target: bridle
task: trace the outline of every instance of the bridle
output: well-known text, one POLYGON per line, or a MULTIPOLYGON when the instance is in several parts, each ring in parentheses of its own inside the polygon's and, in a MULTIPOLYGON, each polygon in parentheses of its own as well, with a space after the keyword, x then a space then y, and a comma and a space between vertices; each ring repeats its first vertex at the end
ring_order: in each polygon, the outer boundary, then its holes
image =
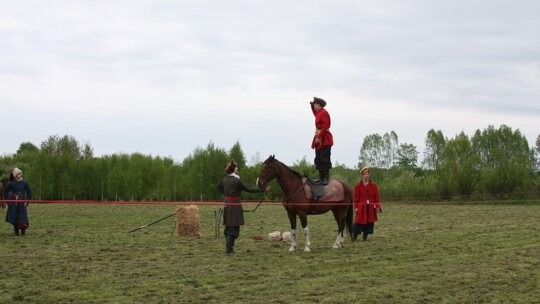
MULTIPOLYGON (((263 167, 266 168, 271 168, 274 172, 275 178, 279 180, 279 176, 277 171, 275 167, 272 165, 268 165, 270 164, 263 163, 263 167)), ((262 186, 267 187, 269 182, 263 176, 262 181, 262 186)), ((260 174, 257 178, 257 183, 258 185, 260 180, 261 182, 261 177, 260 174)))
MULTIPOLYGON (((307 179, 306 181, 302 181, 302 185, 291 194, 283 198, 283 203, 286 204, 291 197, 293 197, 302 191, 305 185, 306 185, 307 179)), ((274 172, 275 177, 279 182, 279 175, 277 170, 274 165, 267 164, 263 164, 263 167, 267 168, 271 168, 274 172)), ((265 188, 268 184, 268 183, 265 178, 262 178, 262 184, 265 188)), ((257 179, 257 183, 261 180, 261 176, 260 175, 257 179)))

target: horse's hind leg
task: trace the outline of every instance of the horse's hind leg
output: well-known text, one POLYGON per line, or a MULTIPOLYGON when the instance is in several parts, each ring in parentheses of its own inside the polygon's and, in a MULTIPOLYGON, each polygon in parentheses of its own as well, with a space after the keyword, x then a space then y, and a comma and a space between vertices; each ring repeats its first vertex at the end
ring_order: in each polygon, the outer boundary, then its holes
POLYGON ((290 252, 295 251, 297 246, 296 227, 296 214, 292 212, 288 211, 288 215, 291 226, 291 246, 289 250, 290 252))
POLYGON ((337 249, 342 247, 343 236, 343 232, 346 224, 345 217, 340 216, 339 210, 335 209, 332 210, 332 211, 337 224, 338 224, 338 232, 337 237, 333 245, 332 249, 337 249))

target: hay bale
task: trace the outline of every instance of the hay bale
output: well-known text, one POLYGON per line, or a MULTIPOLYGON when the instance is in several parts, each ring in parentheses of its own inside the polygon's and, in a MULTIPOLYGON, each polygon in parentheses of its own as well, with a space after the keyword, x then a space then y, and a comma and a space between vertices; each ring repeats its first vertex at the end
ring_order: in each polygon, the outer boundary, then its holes
POLYGON ((281 240, 284 241, 291 241, 291 232, 289 231, 285 231, 281 236, 281 240))
POLYGON ((281 233, 278 231, 274 231, 276 232, 272 232, 268 234, 268 239, 271 241, 280 241, 281 239, 281 233))
POLYGON ((202 236, 200 229, 199 211, 198 207, 194 205, 188 206, 179 206, 176 210, 176 224, 179 237, 180 236, 202 236))

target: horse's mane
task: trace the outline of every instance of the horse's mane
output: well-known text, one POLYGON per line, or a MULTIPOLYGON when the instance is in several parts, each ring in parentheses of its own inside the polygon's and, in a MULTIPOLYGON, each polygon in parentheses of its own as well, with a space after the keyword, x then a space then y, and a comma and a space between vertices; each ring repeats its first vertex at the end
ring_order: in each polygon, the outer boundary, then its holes
POLYGON ((292 169, 278 160, 274 158, 273 160, 282 165, 291 172, 299 178, 302 179, 303 177, 300 173, 292 169))

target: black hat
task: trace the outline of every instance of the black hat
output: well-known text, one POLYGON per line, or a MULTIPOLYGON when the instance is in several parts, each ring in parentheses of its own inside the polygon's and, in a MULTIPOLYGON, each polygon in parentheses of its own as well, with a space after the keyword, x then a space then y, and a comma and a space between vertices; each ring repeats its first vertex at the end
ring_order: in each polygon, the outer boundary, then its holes
POLYGON ((313 102, 313 103, 317 103, 318 104, 322 107, 325 107, 327 103, 326 102, 324 99, 316 97, 314 97, 313 102))
POLYGON ((236 162, 233 160, 231 160, 226 166, 225 171, 229 174, 233 173, 235 169, 237 166, 236 162))

